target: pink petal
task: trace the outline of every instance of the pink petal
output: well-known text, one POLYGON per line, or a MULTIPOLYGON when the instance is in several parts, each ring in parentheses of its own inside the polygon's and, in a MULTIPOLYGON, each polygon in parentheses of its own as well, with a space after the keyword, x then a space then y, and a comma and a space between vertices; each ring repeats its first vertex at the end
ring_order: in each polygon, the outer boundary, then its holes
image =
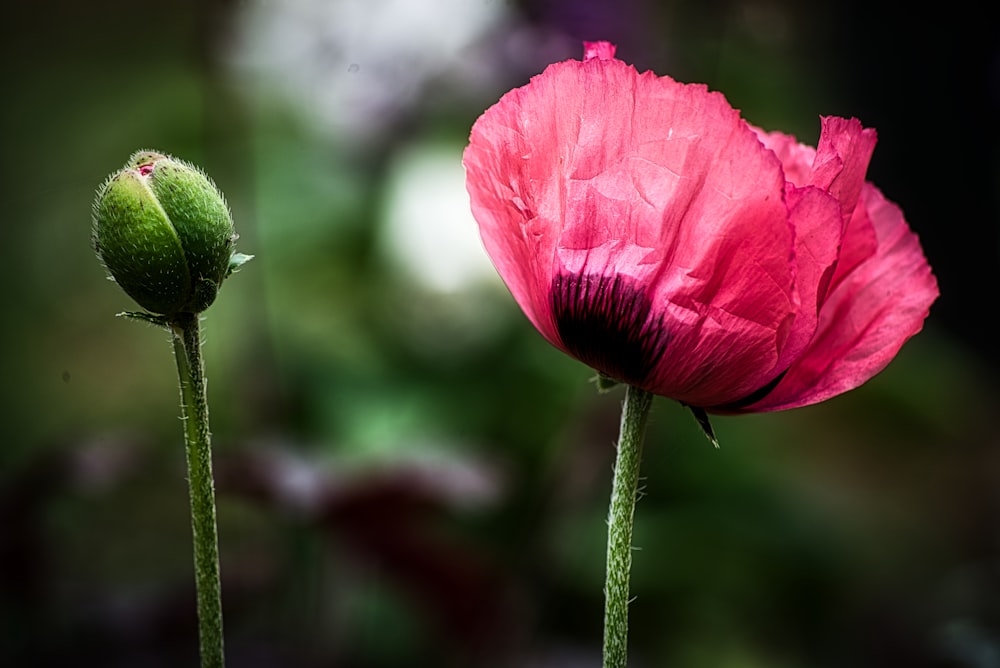
MULTIPOLYGON (((749 407, 747 411, 767 411, 791 408, 816 403, 859 386, 883 369, 907 340, 921 329, 930 307, 938 295, 937 283, 923 254, 917 238, 908 228, 899 208, 890 202, 872 185, 866 184, 862 190, 861 201, 877 238, 877 250, 840 281, 823 306, 817 335, 807 351, 790 369, 774 390, 758 403, 749 407)), ((868 227, 853 224, 859 218, 856 213, 848 230, 845 249, 856 245, 853 236, 867 234, 868 227)))
POLYGON ((883 368, 909 337, 919 331, 938 292, 936 282, 899 209, 863 180, 877 137, 855 119, 824 117, 817 149, 804 146, 788 135, 762 132, 747 125, 719 93, 636 70, 615 59, 611 43, 586 43, 585 60, 553 64, 524 87, 511 91, 476 121, 464 157, 468 189, 484 245, 511 293, 541 334, 554 345, 610 376, 688 404, 732 412, 768 411, 812 404, 860 385, 883 368))
POLYGON ((854 224, 848 249, 842 248, 848 225, 853 215, 876 139, 874 131, 865 128, 855 119, 823 117, 818 150, 799 144, 794 137, 778 132, 766 133, 755 129, 761 141, 779 156, 788 182, 786 196, 795 232, 796 287, 801 306, 791 329, 779 366, 785 368, 804 351, 816 332, 820 310, 832 285, 842 276, 875 252, 874 236, 863 213, 854 224))
POLYGON ((795 186, 800 187, 815 185, 811 182, 813 167, 816 155, 816 149, 798 142, 794 136, 778 132, 766 132, 758 128, 753 128, 762 144, 774 153, 781 161, 786 180, 795 186))
POLYGON ((866 172, 877 139, 875 130, 863 128, 858 120, 823 116, 821 133, 816 152, 810 184, 824 188, 840 201, 845 228, 852 215, 865 181, 866 172))
POLYGON ((761 145, 752 131, 720 94, 648 73, 640 74, 620 61, 596 58, 583 62, 570 61, 550 66, 527 86, 508 93, 475 123, 464 159, 472 206, 487 250, 515 298, 536 327, 553 344, 566 350, 553 317, 551 287, 555 276, 624 276, 646 289, 652 309, 669 335, 669 350, 647 380, 646 389, 696 405, 709 405, 739 398, 773 378, 797 304, 793 295, 792 229, 783 199, 784 177, 776 156, 761 145))
POLYGON ((790 216, 795 232, 795 261, 796 273, 795 282, 799 307, 777 366, 784 370, 806 349, 816 332, 821 304, 837 265, 842 234, 841 209, 836 199, 819 188, 810 186, 798 188, 789 184, 786 195, 790 216))

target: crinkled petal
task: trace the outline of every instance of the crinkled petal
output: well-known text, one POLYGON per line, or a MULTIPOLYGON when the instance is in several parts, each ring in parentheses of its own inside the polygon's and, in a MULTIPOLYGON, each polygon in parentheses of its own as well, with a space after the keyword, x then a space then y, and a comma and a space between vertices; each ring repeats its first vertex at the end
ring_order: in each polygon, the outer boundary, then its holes
POLYGON ((797 187, 814 186, 831 194, 841 205, 844 226, 850 220, 865 180, 866 171, 877 140, 875 129, 864 128, 858 120, 830 116, 821 118, 821 131, 817 149, 801 144, 793 136, 778 132, 766 132, 754 127, 761 142, 775 153, 781 161, 787 181, 797 187))
POLYGON ((584 62, 570 61, 550 66, 527 86, 510 92, 476 122, 465 154, 468 188, 485 247, 518 303, 547 340, 566 350, 551 312, 553 278, 558 275, 627 277, 630 284, 646 286, 652 313, 669 341, 659 363, 642 382, 646 389, 693 404, 738 398, 773 377, 796 305, 794 295, 793 232, 783 197, 784 177, 775 154, 765 148, 721 94, 648 73, 640 74, 621 61, 596 58, 584 62))
POLYGON ((852 224, 860 217, 855 214, 845 240, 845 248, 868 245, 868 239, 854 239, 872 229, 876 235, 877 251, 842 278, 823 305, 817 334, 807 351, 789 370, 772 392, 759 402, 748 407, 747 411, 770 411, 813 404, 860 386, 884 368, 909 338, 921 330, 930 307, 938 295, 938 287, 915 234, 910 231, 899 208, 888 200, 872 185, 864 184, 861 201, 873 228, 852 224))
POLYGON ((541 211, 548 202, 544 192, 555 185, 552 175, 557 166, 557 156, 535 147, 522 118, 525 90, 516 88, 483 114, 473 128, 470 140, 463 157, 472 212, 479 225, 480 234, 487 252, 514 298, 534 326, 551 342, 558 340, 549 306, 546 279, 552 276, 557 222, 549 211, 541 211))
POLYGON ((863 128, 859 120, 834 117, 823 117, 821 133, 816 151, 810 183, 826 190, 840 202, 843 221, 845 229, 852 215, 865 182, 865 176, 877 139, 875 129, 863 128))
POLYGON ((554 64, 525 86, 510 92, 476 121, 464 157, 469 195, 486 250, 526 316, 552 344, 614 378, 691 405, 727 412, 770 411, 815 403, 860 385, 882 369, 910 336, 919 331, 938 292, 936 282, 899 209, 864 180, 877 135, 854 119, 824 117, 817 149, 799 144, 792 136, 750 128, 718 93, 636 70, 614 58, 613 44, 587 42, 585 60, 554 64))
POLYGON ((766 132, 759 128, 752 126, 762 144, 774 153, 782 164, 786 181, 799 188, 811 185, 813 166, 816 156, 816 148, 799 143, 795 136, 776 131, 772 132, 766 132))
POLYGON ((767 133, 755 128, 760 140, 780 158, 788 182, 786 198, 795 232, 796 287, 800 305, 799 312, 792 326, 779 366, 784 370, 804 351, 816 333, 821 308, 836 279, 853 270, 859 262, 875 253, 874 237, 866 216, 863 212, 851 223, 876 139, 874 131, 862 127, 858 120, 823 116, 818 150, 799 144, 794 137, 778 132, 767 133), (847 235, 848 224, 853 225, 851 234, 847 235))
POLYGON ((796 289, 799 302, 799 308, 790 329, 787 342, 782 351, 778 366, 782 370, 786 369, 808 346, 818 327, 820 307, 837 266, 838 254, 842 240, 841 209, 837 200, 828 193, 816 187, 810 186, 799 188, 789 184, 786 194, 790 216, 795 232, 796 289))

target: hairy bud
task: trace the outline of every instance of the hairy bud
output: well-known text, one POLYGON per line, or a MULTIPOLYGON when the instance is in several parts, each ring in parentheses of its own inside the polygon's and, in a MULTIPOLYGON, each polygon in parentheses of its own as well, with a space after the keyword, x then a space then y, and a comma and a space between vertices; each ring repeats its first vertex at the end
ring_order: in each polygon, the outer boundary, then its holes
POLYGON ((206 174, 193 165, 158 152, 140 151, 133 154, 124 168, 110 176, 98 190, 93 209, 92 243, 98 256, 116 283, 145 310, 168 317, 181 313, 200 313, 212 304, 224 279, 250 257, 234 253, 236 235, 230 211, 221 192, 206 174))

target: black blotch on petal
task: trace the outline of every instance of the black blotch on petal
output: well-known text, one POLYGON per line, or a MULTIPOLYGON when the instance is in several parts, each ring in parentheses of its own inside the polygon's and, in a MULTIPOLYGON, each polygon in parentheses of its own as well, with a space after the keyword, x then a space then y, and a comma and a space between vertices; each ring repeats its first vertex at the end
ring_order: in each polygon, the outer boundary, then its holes
POLYGON ((630 278, 618 275, 559 273, 553 280, 550 294, 557 331, 566 349, 579 360, 616 380, 642 387, 665 353, 669 340, 668 334, 662 325, 662 317, 650 317, 651 302, 646 293, 630 278))

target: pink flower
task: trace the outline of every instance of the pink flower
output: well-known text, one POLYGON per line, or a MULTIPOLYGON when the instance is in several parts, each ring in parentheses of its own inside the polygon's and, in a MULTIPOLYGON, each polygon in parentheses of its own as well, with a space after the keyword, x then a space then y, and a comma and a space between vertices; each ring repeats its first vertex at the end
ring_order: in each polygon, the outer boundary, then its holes
POLYGON ((898 209, 864 178, 877 137, 855 119, 825 117, 816 150, 780 133, 765 133, 747 124, 719 92, 637 70, 614 57, 613 44, 587 42, 585 60, 553 64, 523 87, 510 91, 475 122, 464 158, 472 209, 488 254, 526 316, 550 343, 609 377, 693 406, 719 412, 761 412, 813 404, 861 385, 885 367, 907 339, 919 331, 939 290, 918 242, 898 209))

